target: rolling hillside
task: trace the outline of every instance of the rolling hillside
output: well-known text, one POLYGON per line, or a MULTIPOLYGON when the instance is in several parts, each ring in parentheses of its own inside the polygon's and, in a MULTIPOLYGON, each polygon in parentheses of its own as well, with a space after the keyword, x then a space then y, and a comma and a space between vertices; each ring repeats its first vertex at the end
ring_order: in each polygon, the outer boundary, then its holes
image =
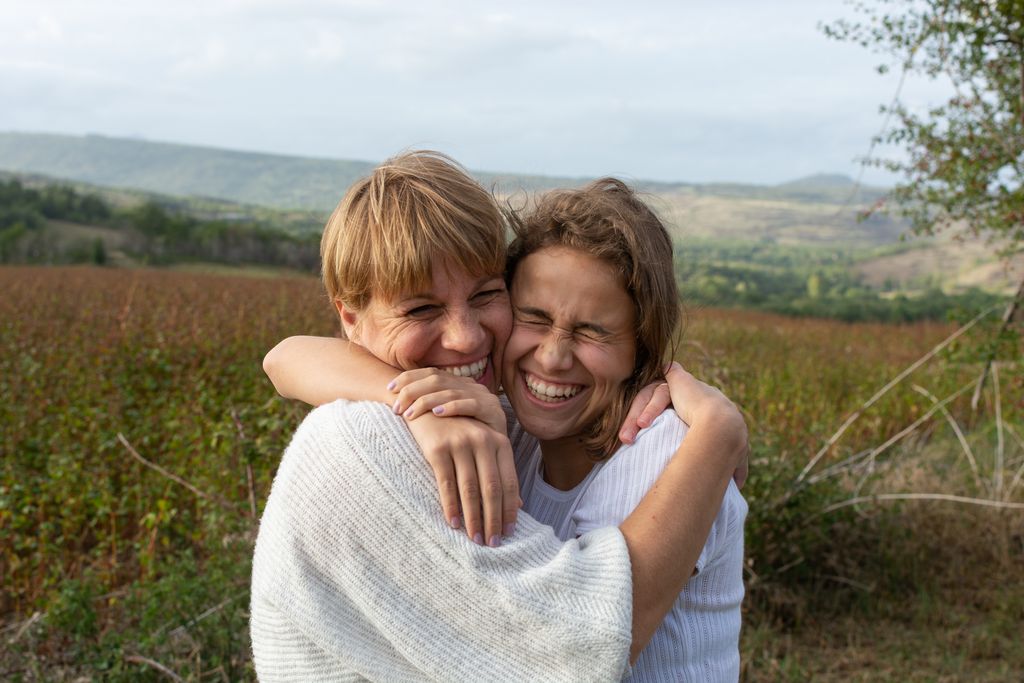
MULTIPOLYGON (((885 195, 880 188, 857 188, 850 177, 820 174, 770 187, 729 183, 696 184, 632 181, 666 220, 679 248, 704 269, 726 270, 728 282, 747 281, 748 286, 764 267, 790 269, 798 260, 805 276, 820 265, 862 280, 866 286, 912 292, 936 285, 950 292, 973 286, 1006 292, 1018 276, 999 267, 991 251, 977 244, 966 250, 943 239, 899 241, 906 225, 885 215, 858 221, 858 212, 885 195)), ((257 222, 298 235, 318 231, 346 187, 373 168, 372 162, 308 158, 237 151, 93 135, 83 136, 0 132, 0 178, 14 174, 31 185, 70 181, 83 189, 96 188, 114 207, 149 201, 204 219, 257 222)), ((474 172, 477 179, 517 205, 526 204, 534 193, 555 187, 577 186, 588 179, 474 172)))

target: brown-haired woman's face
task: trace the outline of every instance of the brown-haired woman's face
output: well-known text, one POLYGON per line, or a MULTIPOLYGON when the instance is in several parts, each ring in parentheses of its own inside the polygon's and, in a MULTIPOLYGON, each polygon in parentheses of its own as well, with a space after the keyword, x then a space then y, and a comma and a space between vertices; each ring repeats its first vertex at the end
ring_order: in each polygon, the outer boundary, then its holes
POLYGON ((461 376, 470 376, 496 393, 500 380, 501 357, 511 326, 509 298, 502 275, 498 274, 474 277, 457 267, 449 267, 442 259, 435 259, 432 269, 432 282, 421 291, 407 292, 388 302, 374 298, 363 311, 341 313, 348 337, 390 365, 405 370, 427 367, 437 367, 461 376))
POLYGON ((527 431, 542 440, 548 441, 578 434, 597 421, 620 395, 622 383, 629 378, 634 368, 636 351, 634 305, 614 267, 585 253, 566 247, 557 246, 542 249, 526 257, 519 263, 511 285, 514 325, 504 356, 503 374, 506 392, 520 422, 527 431))

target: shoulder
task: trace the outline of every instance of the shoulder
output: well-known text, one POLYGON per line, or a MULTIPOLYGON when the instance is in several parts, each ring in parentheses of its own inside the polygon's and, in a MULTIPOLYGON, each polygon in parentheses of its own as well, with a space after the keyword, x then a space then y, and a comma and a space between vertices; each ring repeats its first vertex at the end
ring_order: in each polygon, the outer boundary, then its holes
POLYGON ((669 409, 658 416, 650 426, 640 432, 633 444, 623 445, 611 456, 597 477, 604 479, 626 476, 631 472, 649 474, 653 472, 656 477, 671 459, 688 431, 688 427, 673 410, 669 409))

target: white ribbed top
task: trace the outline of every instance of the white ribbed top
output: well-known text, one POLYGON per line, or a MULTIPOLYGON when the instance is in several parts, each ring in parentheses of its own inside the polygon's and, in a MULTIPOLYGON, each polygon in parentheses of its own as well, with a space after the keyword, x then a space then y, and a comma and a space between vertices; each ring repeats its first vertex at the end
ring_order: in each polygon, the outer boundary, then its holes
MULTIPOLYGON (((741 621, 740 606, 743 596, 743 525, 748 506, 734 483, 730 482, 718 515, 696 565, 697 573, 688 583, 632 669, 632 683, 646 683, 676 681, 737 681, 739 673, 738 645, 741 621)), ((569 491, 561 491, 542 481, 540 448, 516 450, 524 510, 553 527, 560 539, 571 539, 601 527, 617 526, 631 513, 662 472, 681 442, 688 428, 671 409, 657 418, 651 427, 642 431, 633 445, 621 447, 610 459, 597 464, 584 481, 569 491)), ((513 430, 513 438, 523 438, 513 430)))
POLYGON ((497 549, 477 546, 443 522, 434 478, 401 419, 382 404, 337 402, 313 410, 297 431, 282 460, 261 522, 253 566, 251 624, 254 660, 261 681, 467 681, 486 680, 615 681, 626 672, 631 635, 631 577, 627 547, 617 528, 601 529, 569 543, 561 543, 548 528, 521 514, 515 535, 497 549))

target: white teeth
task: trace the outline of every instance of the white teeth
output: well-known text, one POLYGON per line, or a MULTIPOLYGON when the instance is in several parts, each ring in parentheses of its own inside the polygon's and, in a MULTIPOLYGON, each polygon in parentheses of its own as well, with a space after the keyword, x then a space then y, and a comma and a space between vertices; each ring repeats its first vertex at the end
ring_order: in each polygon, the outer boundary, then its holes
POLYGON ((529 375, 525 375, 526 384, 532 395, 545 402, 556 402, 566 400, 576 395, 581 389, 581 385, 567 385, 551 384, 544 382, 529 375))
POLYGON ((475 380, 479 379, 487 366, 487 358, 484 358, 468 365, 456 366, 451 366, 440 368, 443 370, 459 377, 470 377, 475 380))

